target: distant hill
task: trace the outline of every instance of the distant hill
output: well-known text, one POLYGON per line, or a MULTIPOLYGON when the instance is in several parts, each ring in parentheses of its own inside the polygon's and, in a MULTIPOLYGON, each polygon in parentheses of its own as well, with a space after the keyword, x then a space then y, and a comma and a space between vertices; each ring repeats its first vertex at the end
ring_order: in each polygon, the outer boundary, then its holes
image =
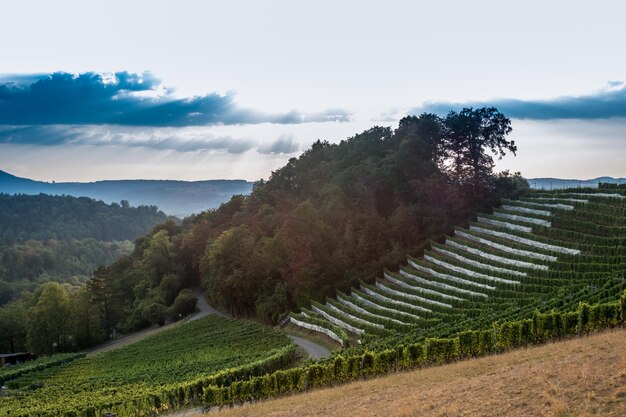
POLYGON ((86 197, 54 196, 44 194, 32 195, 12 195, 0 193, 0 245, 31 240, 45 241, 51 239, 59 240, 74 239, 93 239, 106 242, 132 240, 150 231, 155 225, 166 221, 170 218, 154 206, 129 207, 125 202, 121 205, 116 203, 109 204, 86 197))
POLYGON ((211 180, 190 182, 186 181, 166 180, 113 180, 90 182, 62 182, 54 183, 38 181, 18 177, 0 170, 0 193, 15 194, 37 194, 41 193, 56 195, 84 196, 110 203, 125 200, 129 202, 131 206, 148 205, 155 205, 167 214, 182 217, 216 207, 229 200, 231 196, 241 194, 246 195, 251 192, 253 183, 242 180, 211 180))
POLYGON ((164 222, 171 218, 153 206, 130 207, 126 202, 109 204, 86 197, 54 196, 45 194, 31 195, 12 195, 0 193, 0 306, 18 296, 22 290, 35 290, 44 282, 55 281, 74 286, 79 285, 87 280, 98 266, 109 264, 134 250, 131 241, 148 232, 157 224, 164 222))
POLYGON ((527 179, 531 188, 548 190, 555 189, 560 189, 576 187, 588 187, 597 188, 599 183, 603 183, 626 184, 626 178, 598 177, 599 178, 585 180, 575 179, 545 178, 537 178, 527 179))

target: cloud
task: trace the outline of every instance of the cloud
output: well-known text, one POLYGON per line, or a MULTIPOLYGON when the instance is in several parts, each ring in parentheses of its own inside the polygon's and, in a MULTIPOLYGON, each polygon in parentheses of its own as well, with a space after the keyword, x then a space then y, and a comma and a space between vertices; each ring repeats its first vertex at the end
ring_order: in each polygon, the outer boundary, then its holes
POLYGON ((150 73, 137 74, 126 72, 107 74, 88 72, 77 75, 64 72, 48 74, 24 75, 6 75, 0 77, 0 125, 83 125, 106 124, 126 126, 143 126, 166 127, 272 123, 281 124, 290 124, 316 122, 344 122, 350 120, 351 114, 344 110, 335 109, 309 114, 294 110, 279 114, 269 114, 237 106, 234 93, 221 94, 215 93, 185 98, 175 98, 172 90, 162 86, 160 81, 150 73))
POLYGON ((592 94, 577 96, 566 96, 545 100, 494 99, 495 100, 458 103, 448 102, 427 102, 422 106, 411 109, 409 114, 420 114, 426 112, 430 112, 444 115, 451 110, 458 110, 464 107, 478 107, 493 106, 509 117, 519 119, 551 120, 556 119, 602 119, 618 117, 626 117, 626 84, 621 81, 610 81, 605 88, 592 94))
POLYGON ((206 132, 206 128, 193 127, 177 128, 155 128, 91 125, 36 125, 32 126, 0 126, 0 144, 31 144, 48 146, 74 144, 78 145, 143 147, 162 150, 174 150, 182 152, 189 152, 207 150, 224 151, 234 154, 244 153, 257 145, 254 140, 243 138, 237 138, 226 135, 219 136, 206 132))
POLYGON ((377 118, 371 120, 375 122, 388 123, 395 123, 399 121, 404 115, 398 108, 391 108, 389 111, 380 113, 377 118))
POLYGON ((264 144, 258 147, 257 152, 263 154, 288 154, 293 153, 299 150, 298 144, 293 142, 293 135, 282 135, 272 142, 267 144, 264 144))

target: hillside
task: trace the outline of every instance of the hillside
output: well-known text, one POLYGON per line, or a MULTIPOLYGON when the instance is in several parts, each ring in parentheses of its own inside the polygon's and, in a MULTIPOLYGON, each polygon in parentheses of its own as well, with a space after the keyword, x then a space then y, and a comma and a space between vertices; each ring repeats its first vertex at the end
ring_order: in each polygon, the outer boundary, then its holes
MULTIPOLYGON (((189 407, 240 405, 383 376, 392 373, 432 367, 499 354, 625 326, 626 306, 626 186, 602 183, 596 188, 531 191, 521 175, 493 174, 494 161, 487 151, 516 152, 515 143, 504 139, 510 130, 507 119, 494 109, 465 109, 460 113, 450 112, 446 118, 430 115, 403 118, 397 130, 375 127, 335 145, 319 141, 264 182, 259 182, 249 196, 236 196, 216 210, 186 218, 181 224, 167 220, 136 241, 135 250, 108 267, 99 268, 84 288, 74 292, 52 282, 0 310, 0 328, 11 351, 25 345, 37 352, 70 351, 105 341, 113 334, 178 320, 191 313, 195 295, 187 288, 202 284, 215 306, 236 316, 248 316, 276 325, 288 309, 288 326, 298 326, 338 346, 335 355, 296 366, 285 363, 257 374, 212 368, 215 374, 196 379, 171 380, 164 373, 137 396, 133 388, 116 393, 104 388, 96 390, 87 404, 79 400, 62 415, 88 417, 111 410, 121 417, 131 417, 145 409, 158 414, 189 407), (158 386, 158 379, 171 382, 158 386)), ((47 377, 62 371, 52 369, 40 380, 25 379, 18 394, 31 399, 22 415, 36 414, 42 407, 37 387, 53 387, 47 377)), ((64 403, 62 383, 57 394, 49 396, 49 402, 64 403)), ((252 335, 241 343, 255 348, 259 341, 252 335)), ((134 373, 119 376, 119 383, 134 382, 134 373)), ((594 362, 603 360, 604 351, 594 352, 594 362)))
MULTIPOLYGON (((323 389, 309 393, 215 412, 216 417, 313 417, 374 416, 407 417, 481 416, 486 417, 506 416, 515 417, 539 416, 554 417, 572 417, 595 416, 620 417, 626 414, 626 329, 538 347, 514 351, 497 356, 470 360, 440 367, 400 373, 368 381, 356 382, 335 388, 323 389)), ((187 412, 184 417, 199 417, 203 415, 187 412)))
MULTIPOLYGON (((478 130, 490 125, 490 131, 507 131, 506 120, 493 109, 480 109, 466 114, 450 114, 445 119, 430 115, 404 118, 397 129, 374 127, 336 144, 317 141, 298 158, 293 158, 266 181, 258 182, 249 196, 236 196, 216 210, 189 217, 180 225, 162 225, 140 240, 133 255, 102 271, 98 278, 110 286, 110 291, 126 295, 106 300, 118 311, 131 311, 154 302, 164 308, 164 301, 157 290, 166 276, 176 275, 185 285, 203 285, 213 306, 236 316, 254 317, 267 323, 278 323, 292 308, 335 294, 336 290, 346 290, 363 279, 371 282, 383 268, 396 266, 407 254, 419 255, 430 239, 452 232, 455 225, 467 222, 479 209, 489 209, 501 196, 516 197, 528 187, 519 175, 493 174, 493 159, 487 152, 488 146, 500 147, 502 152, 514 146, 505 140, 488 145, 479 140, 465 151, 453 146, 446 132, 460 118, 473 118, 478 130), (146 291, 135 297, 125 289, 128 277, 142 277, 146 291)), ((114 326, 135 328, 146 322, 134 319, 138 313, 115 319, 114 326)), ((472 137, 481 138, 481 132, 474 132, 472 137)), ((498 135, 490 132, 489 141, 498 135)))
POLYGON ((327 298, 326 304, 313 302, 310 309, 302 308, 300 314, 291 314, 291 322, 306 329, 316 329, 345 345, 351 343, 351 338, 358 338, 371 345, 385 347, 404 340, 419 340, 425 337, 448 337, 467 329, 477 330, 490 328, 495 322, 530 318, 534 311, 548 312, 551 308, 573 310, 582 302, 606 302, 626 289, 624 278, 626 271, 626 189, 610 184, 601 184, 599 189, 577 189, 530 194, 517 200, 506 200, 490 214, 481 214, 465 228, 457 227, 452 234, 430 244, 430 248, 419 258, 409 256, 406 264, 394 270, 387 270, 373 283, 362 282, 348 292, 338 292, 337 298, 327 298))
POLYGON ((626 184, 626 178, 620 178, 606 177, 607 176, 584 180, 580 179, 545 178, 529 178, 528 181, 531 188, 538 189, 547 190, 571 188, 583 188, 588 187, 597 188, 600 183, 613 184, 626 184))
POLYGON ((87 197, 111 203, 127 200, 131 206, 156 206, 161 210, 170 215, 183 217, 209 209, 217 208, 221 204, 229 200, 231 196, 241 194, 249 194, 253 183, 241 180, 218 180, 196 181, 191 182, 170 180, 114 180, 83 183, 79 182, 42 182, 15 176, 0 170, 0 193, 15 194, 33 194, 68 195, 78 197, 87 197))
POLYGON ((32 240, 44 240, 53 239, 57 240, 90 238, 100 241, 114 241, 133 240, 150 231, 154 225, 168 220, 168 216, 154 206, 131 207, 128 202, 107 204, 87 197, 55 196, 42 194, 36 195, 16 195, 0 194, 0 244, 10 244, 32 240))
POLYGON ((150 231, 155 225, 169 218, 154 206, 131 207, 127 204, 109 204, 84 197, 37 195, 16 195, 0 194, 0 306, 17 297, 20 292, 27 290, 34 291, 47 281, 60 282, 72 286, 82 286, 98 267, 112 263, 133 250, 132 240, 150 231))
MULTIPOLYGON (((122 417, 132 417, 141 409, 164 413, 177 409, 258 403, 231 411, 238 414, 269 415, 351 415, 464 415, 583 415, 588 412, 619 416, 624 406, 624 333, 622 329, 626 315, 626 281, 624 277, 624 228, 626 189, 602 183, 598 190, 570 190, 529 195, 516 200, 505 200, 493 215, 483 214, 467 228, 457 228, 445 244, 433 242, 422 259, 409 258, 411 277, 385 271, 383 285, 361 284, 361 290, 341 297, 344 302, 313 303, 312 308, 290 317, 315 326, 322 333, 335 335, 346 346, 333 356, 295 367, 279 360, 281 370, 259 368, 260 372, 219 371, 219 366, 200 380, 183 376, 175 382, 169 372, 154 379, 168 381, 168 385, 131 388, 136 374, 116 369, 119 384, 131 384, 127 390, 98 389, 68 404, 68 391, 99 386, 102 378, 88 379, 73 388, 61 366, 18 378, 13 386, 23 392, 4 401, 4 406, 21 408, 24 417, 36 414, 47 407, 64 407, 63 416, 89 416, 96 412, 113 411, 122 417), (587 335, 608 330, 621 337, 613 341, 587 335), (458 240, 466 254, 454 257, 454 241, 458 240), (308 394, 280 400, 277 406, 265 400, 303 393, 308 394), (446 258, 438 258, 436 248, 444 248, 446 258), (307 391, 345 385, 330 391, 307 391), (563 352, 550 342, 562 342, 563 352), (481 250, 469 250, 478 242, 481 250), (410 280, 400 285, 402 276, 410 280), (48 398, 44 406, 40 394, 48 398)), ((166 228, 154 233, 147 250, 153 255, 166 242, 166 228)), ((183 336, 165 330, 159 336, 174 341, 183 353, 193 345, 183 342, 183 336)), ((240 339, 242 349, 257 347, 259 340, 254 335, 240 339)), ((30 315, 36 319, 50 310, 40 301, 30 315)), ((48 285, 39 300, 50 300, 60 289, 48 285)), ((146 306, 148 315, 153 315, 154 304, 146 306)), ((134 354, 132 362, 146 360, 134 354)), ((169 290, 167 285, 153 290, 169 290)))
MULTIPOLYGON (((293 158, 266 181, 258 182, 249 196, 236 196, 218 208, 185 219, 181 225, 167 220, 137 240, 133 252, 109 266, 98 268, 83 292, 68 292, 50 285, 43 293, 64 305, 81 306, 75 323, 58 322, 46 332, 28 333, 27 315, 40 303, 41 294, 25 295, 15 309, 20 325, 14 330, 13 347, 25 347, 40 334, 42 340, 57 340, 62 349, 82 348, 110 337, 113 331, 124 333, 173 320, 186 313, 187 288, 203 285, 213 306, 236 316, 253 317, 267 323, 277 323, 292 309, 335 294, 337 289, 346 290, 363 279, 371 283, 382 269, 395 266, 408 254, 419 255, 431 239, 451 232, 456 224, 465 224, 479 210, 489 208, 502 197, 516 197, 528 187, 520 175, 493 174, 494 162, 490 150, 503 154, 517 150, 514 143, 505 138, 511 129, 509 120, 494 108, 450 112, 445 118, 429 114, 404 118, 397 129, 374 127, 336 144, 317 141, 298 158, 293 158)), ((50 351, 52 345, 41 342, 44 351, 50 351)))

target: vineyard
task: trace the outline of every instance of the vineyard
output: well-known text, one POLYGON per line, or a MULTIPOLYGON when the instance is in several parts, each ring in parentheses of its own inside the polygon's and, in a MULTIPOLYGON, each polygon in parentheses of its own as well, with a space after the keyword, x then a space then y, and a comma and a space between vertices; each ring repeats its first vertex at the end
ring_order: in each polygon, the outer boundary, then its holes
POLYGON ((38 359, 19 364, 6 367, 0 368, 0 385, 3 385, 7 382, 25 375, 31 372, 39 371, 48 368, 68 363, 77 359, 85 357, 85 353, 66 353, 64 354, 58 354, 47 357, 38 358, 38 359))
POLYGON ((286 336, 258 324, 210 316, 175 328, 127 347, 60 365, 23 373, 8 383, 14 396, 0 399, 0 416, 34 416, 99 417, 111 410, 119 417, 146 416, 200 404, 207 408, 246 403, 377 376, 397 371, 433 366, 557 340, 585 336, 591 332, 623 326, 626 315, 626 187, 602 184, 600 188, 537 192, 514 201, 506 200, 492 212, 478 215, 476 221, 455 229, 454 234, 433 242, 421 257, 411 257, 395 271, 384 270, 381 278, 337 295, 323 303, 316 302, 289 317, 290 325, 317 332, 344 347, 331 357, 299 367, 292 367, 295 348, 286 336))
POLYGON ((326 300, 325 304, 313 302, 311 306, 291 315, 292 324, 325 334, 345 346, 357 340, 371 348, 385 348, 399 343, 421 341, 426 337, 451 337, 467 329, 477 330, 490 329, 494 323, 531 318, 534 312, 567 311, 576 310, 580 302, 601 303, 614 300, 626 287, 626 188, 602 183, 601 188, 538 192, 514 201, 506 200, 490 214, 481 214, 465 228, 456 228, 454 235, 437 242, 419 258, 408 257, 407 264, 394 271, 384 271, 381 278, 371 283, 363 283, 348 294, 338 292, 336 298, 326 300))
POLYGON ((77 359, 69 363, 27 373, 7 383, 13 396, 0 397, 0 416, 25 416, 29 415, 50 416, 96 416, 107 410, 116 412, 120 415, 133 415, 149 413, 156 409, 166 411, 172 395, 190 393, 203 384, 214 384, 234 378, 244 378, 273 371, 291 363, 295 349, 287 337, 269 328, 252 322, 209 316, 179 326, 131 345, 87 358, 77 359))

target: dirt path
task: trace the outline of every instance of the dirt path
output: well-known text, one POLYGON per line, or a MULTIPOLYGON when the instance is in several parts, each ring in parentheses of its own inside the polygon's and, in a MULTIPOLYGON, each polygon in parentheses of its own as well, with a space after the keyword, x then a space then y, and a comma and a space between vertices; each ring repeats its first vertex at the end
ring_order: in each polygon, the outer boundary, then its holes
POLYGON ((205 295, 200 288, 194 288, 193 290, 198 299, 197 304, 198 311, 182 321, 172 323, 159 327, 155 325, 147 329, 124 336, 117 339, 87 350, 87 356, 90 356, 134 343, 139 341, 145 338, 169 329, 182 322, 194 320, 204 317, 210 314, 224 315, 209 305, 205 295))
MULTIPOLYGON (((626 417, 626 330, 617 330, 589 337, 510 352, 505 354, 464 361, 450 365, 396 374, 386 377, 313 392, 212 413, 207 416, 224 417, 257 417, 264 416, 279 417, 366 416, 401 417, 512 416, 580 417, 587 416, 626 417)), ((199 417, 202 415, 189 413, 184 417, 199 417)))
POLYGON ((211 314, 215 314, 219 316, 226 317, 225 315, 213 307, 209 305, 205 294, 201 288, 193 288, 193 290, 197 297, 197 304, 198 312, 191 316, 188 320, 196 320, 211 314))
POLYGON ((292 335, 288 335, 297 345, 301 347, 308 352, 312 359, 319 359, 330 355, 331 351, 323 346, 306 339, 296 336, 292 335))
MULTIPOLYGON (((87 355, 90 356, 137 342, 147 337, 169 329, 181 322, 175 322, 159 327, 155 326, 120 338, 102 345, 87 350, 87 355)), ((189 321, 196 320, 211 314, 215 314, 226 318, 226 315, 216 309, 209 304, 205 295, 201 288, 192 288, 197 297, 197 307, 198 311, 184 320, 182 322, 189 321)), ((313 359, 318 359, 330 355, 331 352, 327 348, 309 340, 296 336, 288 335, 294 342, 308 352, 313 359)))

